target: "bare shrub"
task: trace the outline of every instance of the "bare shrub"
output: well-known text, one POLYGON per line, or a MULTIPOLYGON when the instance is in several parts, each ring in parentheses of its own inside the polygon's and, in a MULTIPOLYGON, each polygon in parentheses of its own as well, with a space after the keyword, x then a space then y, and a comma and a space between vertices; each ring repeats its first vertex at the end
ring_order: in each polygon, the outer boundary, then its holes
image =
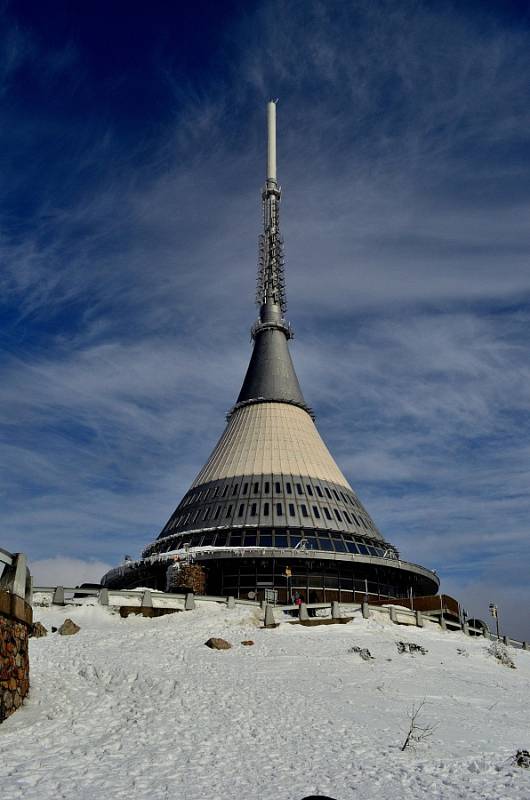
POLYGON ((493 641, 490 645, 488 649, 488 653, 494 657, 503 665, 507 667, 512 669, 516 669, 516 666, 513 660, 509 654, 507 649, 505 645, 498 641, 493 641))
POLYGON ((413 704, 411 709, 408 715, 410 724, 404 741, 400 749, 402 753, 406 748, 415 749, 416 745, 431 737, 437 725, 432 724, 421 723, 419 718, 426 704, 425 698, 418 704, 413 704))

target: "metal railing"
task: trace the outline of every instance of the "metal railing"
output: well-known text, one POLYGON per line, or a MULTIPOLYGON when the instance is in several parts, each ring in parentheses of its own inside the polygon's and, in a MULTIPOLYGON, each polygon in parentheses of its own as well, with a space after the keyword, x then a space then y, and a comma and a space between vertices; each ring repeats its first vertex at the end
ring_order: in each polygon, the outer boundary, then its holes
MULTIPOLYGON (((386 616, 394 623, 423 627, 427 624, 437 625, 446 630, 461 631, 470 636, 481 636, 490 640, 497 640, 496 635, 490 632, 488 628, 475 627, 441 615, 432 615, 392 604, 385 606, 372 604, 367 602, 346 604, 335 601, 330 602, 274 605, 261 601, 241 599, 230 596, 195 595, 191 593, 169 593, 144 589, 114 590, 103 587, 82 588, 61 586, 49 587, 37 587, 33 588, 33 594, 43 596, 53 605, 75 605, 82 597, 95 597, 100 605, 118 608, 125 606, 134 606, 146 608, 161 608, 179 610, 192 610, 199 602, 212 602, 221 603, 230 608, 238 606, 248 606, 263 609, 265 625, 275 625, 275 612, 294 613, 300 621, 318 620, 317 611, 322 612, 333 620, 338 620, 349 614, 359 612, 366 618, 378 613, 386 616)), ((530 650, 530 643, 504 636, 500 639, 504 644, 525 650, 530 650)))
POLYGON ((17 553, 13 554, 0 547, 0 566, 2 569, 0 576, 0 589, 20 598, 31 605, 32 589, 32 581, 30 572, 27 566, 27 561, 26 556, 22 553, 17 553))

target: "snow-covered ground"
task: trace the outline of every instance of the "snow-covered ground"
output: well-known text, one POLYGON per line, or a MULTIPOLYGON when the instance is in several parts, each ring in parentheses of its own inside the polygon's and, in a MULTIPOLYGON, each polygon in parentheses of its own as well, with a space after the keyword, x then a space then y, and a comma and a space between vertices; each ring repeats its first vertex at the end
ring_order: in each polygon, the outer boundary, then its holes
POLYGON ((530 652, 511 650, 518 669, 507 669, 486 653, 488 642, 438 630, 410 628, 358 618, 348 624, 309 628, 285 623, 272 630, 261 629, 252 607, 231 609, 203 602, 196 610, 151 620, 135 617, 124 620, 99 606, 61 609, 35 609, 35 616, 49 629, 69 616, 81 626, 80 634, 68 637, 53 635, 31 641, 31 696, 24 707, 0 726, 0 796, 6 800, 118 800, 299 800, 308 794, 327 794, 338 800, 417 798, 530 799, 530 771, 511 765, 510 758, 517 749, 530 749, 530 652), (412 704, 425 699, 420 723, 437 726, 431 737, 413 750, 401 751, 412 704), (427 655, 398 654, 397 640, 413 641, 428 649, 427 655), (203 645, 210 636, 222 636, 235 645, 230 651, 213 651, 203 645), (375 659, 369 662, 347 651, 353 646, 368 647, 375 659), (248 638, 256 642, 252 648, 239 644, 248 638))

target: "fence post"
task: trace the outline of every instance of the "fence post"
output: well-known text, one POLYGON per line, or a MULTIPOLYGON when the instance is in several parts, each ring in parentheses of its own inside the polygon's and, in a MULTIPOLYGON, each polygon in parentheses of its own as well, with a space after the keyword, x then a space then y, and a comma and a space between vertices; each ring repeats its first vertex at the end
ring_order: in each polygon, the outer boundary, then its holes
POLYGON ((55 588, 54 593, 52 599, 53 604, 61 605, 65 605, 64 589, 61 585, 55 588))
POLYGON ((447 629, 446 621, 442 611, 440 618, 440 626, 442 630, 446 631, 447 629))
POLYGON ((362 601, 361 606, 362 615, 364 619, 366 619, 370 618, 370 616, 369 605, 367 601, 362 601))
POLYGON ((299 620, 302 621, 308 621, 309 617, 308 614, 307 604, 303 603, 299 605, 299 620))
POLYGON ((24 599, 26 598, 26 588, 27 566, 27 562, 25 554, 21 553, 17 553, 15 556, 15 565, 12 587, 12 594, 24 599))
POLYGON ((195 608, 195 602, 194 597, 192 593, 187 593, 185 598, 185 602, 184 609, 187 610, 194 610, 195 608))
POLYGON ((227 597, 227 607, 228 609, 232 609, 235 608, 236 605, 234 596, 231 596, 227 597))
POLYGON ((339 619, 340 617, 340 605, 338 601, 332 601, 331 606, 331 615, 332 619, 339 619))
POLYGON ((390 619, 393 623, 397 623, 397 614, 396 609, 392 606, 390 606, 388 610, 389 610, 389 613, 390 619))
POLYGON ((108 588, 105 587, 100 590, 98 600, 99 604, 102 605, 108 606, 109 604, 109 595, 108 588))
POLYGON ((266 603, 265 607, 264 624, 265 628, 269 628, 276 627, 276 625, 274 616, 274 612, 272 606, 266 603))
POLYGON ((419 627, 424 627, 424 622, 422 613, 419 609, 415 611, 416 622, 416 626, 419 627))
POLYGON ((145 590, 142 596, 141 601, 141 606, 144 607, 153 607, 151 592, 149 590, 145 590))

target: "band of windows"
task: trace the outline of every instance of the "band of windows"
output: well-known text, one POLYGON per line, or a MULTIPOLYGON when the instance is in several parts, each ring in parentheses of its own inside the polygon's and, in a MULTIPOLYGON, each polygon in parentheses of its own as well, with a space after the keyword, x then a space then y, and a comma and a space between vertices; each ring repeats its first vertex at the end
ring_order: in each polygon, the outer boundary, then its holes
POLYGON ((157 552, 162 553, 187 547, 263 547, 292 548, 303 545, 304 549, 396 558, 395 551, 391 548, 367 541, 351 539, 335 531, 329 533, 318 530, 257 529, 250 531, 202 531, 188 534, 176 535, 158 541, 150 549, 150 554, 157 552))

